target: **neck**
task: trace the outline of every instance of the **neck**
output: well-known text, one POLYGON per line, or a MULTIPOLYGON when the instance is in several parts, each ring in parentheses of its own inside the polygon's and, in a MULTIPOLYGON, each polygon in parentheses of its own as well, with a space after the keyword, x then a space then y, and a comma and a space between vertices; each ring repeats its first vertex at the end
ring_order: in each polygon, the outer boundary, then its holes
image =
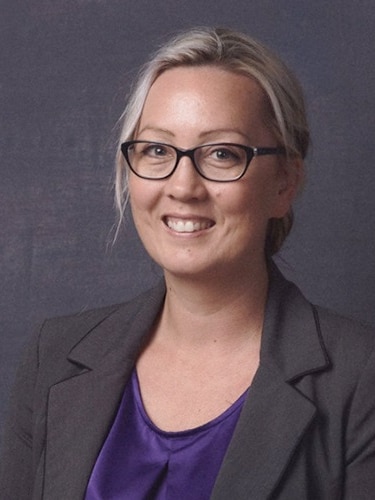
POLYGON ((206 276, 198 278, 178 277, 165 273, 167 289, 166 299, 159 326, 159 331, 170 340, 182 345, 202 348, 206 345, 220 345, 224 348, 234 344, 239 345, 243 342, 260 338, 263 322, 268 285, 268 274, 265 260, 262 265, 250 271, 244 271, 225 276, 206 276))

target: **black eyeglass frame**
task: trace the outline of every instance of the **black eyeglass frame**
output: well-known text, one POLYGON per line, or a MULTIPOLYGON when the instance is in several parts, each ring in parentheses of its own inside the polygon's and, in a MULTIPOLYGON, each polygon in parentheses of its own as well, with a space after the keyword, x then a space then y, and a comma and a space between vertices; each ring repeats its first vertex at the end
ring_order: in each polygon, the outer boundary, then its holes
POLYGON ((231 182, 239 180, 246 172, 252 159, 257 156, 286 154, 286 149, 283 147, 253 147, 235 143, 212 143, 201 145, 191 149, 180 149, 170 144, 152 141, 134 140, 130 141, 127 141, 121 144, 121 151, 126 160, 128 165, 132 172, 140 178, 148 180, 163 180, 171 177, 176 170, 182 157, 188 157, 191 161, 198 174, 205 179, 214 182, 231 182), (211 179, 204 174, 196 163, 194 156, 196 151, 209 146, 235 146, 245 151, 246 155, 246 163, 244 167, 243 172, 233 179, 211 179), (153 144, 172 148, 176 154, 176 162, 170 173, 161 177, 152 177, 141 175, 133 168, 129 159, 128 151, 131 146, 138 143, 153 144))

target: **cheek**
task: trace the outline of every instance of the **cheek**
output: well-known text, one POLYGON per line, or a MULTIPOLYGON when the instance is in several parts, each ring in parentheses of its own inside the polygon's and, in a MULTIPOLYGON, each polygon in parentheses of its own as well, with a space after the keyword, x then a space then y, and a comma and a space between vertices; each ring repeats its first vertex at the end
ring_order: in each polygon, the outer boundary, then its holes
POLYGON ((257 242, 263 246, 269 220, 274 217, 278 217, 282 210, 279 201, 276 186, 267 178, 265 179, 248 179, 242 190, 239 185, 229 193, 221 193, 217 195, 217 199, 221 200, 220 205, 223 209, 226 215, 226 225, 228 233, 243 238, 248 239, 249 244, 257 242))
POLYGON ((129 199, 131 208, 134 216, 138 212, 144 214, 154 206, 156 202, 158 197, 157 190, 157 186, 152 184, 151 185, 149 181, 132 176, 129 180, 128 188, 129 194, 129 199))
POLYGON ((247 179, 244 183, 240 184, 228 186, 229 189, 220 191, 216 195, 217 205, 222 207, 223 212, 230 216, 242 219, 248 219, 252 220, 265 217, 268 218, 271 198, 269 187, 258 182, 251 182, 251 179, 247 179))

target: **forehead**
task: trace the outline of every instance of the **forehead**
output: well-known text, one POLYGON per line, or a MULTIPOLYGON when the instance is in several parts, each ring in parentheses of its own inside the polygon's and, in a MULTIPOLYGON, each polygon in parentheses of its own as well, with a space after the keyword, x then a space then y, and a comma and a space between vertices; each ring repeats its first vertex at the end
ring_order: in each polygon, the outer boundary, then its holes
POLYGON ((246 95, 251 95, 253 100, 264 100, 265 94, 259 83, 252 77, 215 65, 207 65, 205 66, 181 66, 164 71, 154 82, 151 87, 145 102, 150 101, 156 93, 160 98, 164 93, 175 92, 181 94, 189 92, 195 92, 208 93, 214 97, 218 94, 224 95, 233 101, 238 95, 236 91, 240 91, 240 96, 246 95))
POLYGON ((140 122, 140 129, 144 126, 153 126, 155 121, 170 128, 175 125, 203 127, 207 126, 224 127, 247 127, 251 121, 256 127, 258 122, 263 122, 266 106, 265 93, 258 83, 251 77, 214 66, 201 66, 197 67, 179 67, 167 70, 158 77, 153 84, 146 98, 140 122))

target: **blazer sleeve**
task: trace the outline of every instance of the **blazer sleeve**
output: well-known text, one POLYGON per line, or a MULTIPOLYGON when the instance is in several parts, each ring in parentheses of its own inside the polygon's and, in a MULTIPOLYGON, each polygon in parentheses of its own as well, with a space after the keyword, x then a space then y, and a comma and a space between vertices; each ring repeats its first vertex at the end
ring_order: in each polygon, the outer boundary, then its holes
POLYGON ((11 397, 8 418, 3 437, 3 448, 0 463, 0 499, 5 500, 29 500, 33 498, 32 492, 34 479, 33 464, 38 460, 36 453, 40 447, 33 445, 34 435, 33 429, 34 425, 34 407, 35 401, 34 394, 38 368, 38 333, 36 333, 24 353, 17 372, 15 383, 11 397))
POLYGON ((345 500, 368 500, 374 498, 375 492, 375 352, 373 351, 364 368, 355 390, 348 412, 348 416, 346 442, 346 470, 343 496, 345 500))

